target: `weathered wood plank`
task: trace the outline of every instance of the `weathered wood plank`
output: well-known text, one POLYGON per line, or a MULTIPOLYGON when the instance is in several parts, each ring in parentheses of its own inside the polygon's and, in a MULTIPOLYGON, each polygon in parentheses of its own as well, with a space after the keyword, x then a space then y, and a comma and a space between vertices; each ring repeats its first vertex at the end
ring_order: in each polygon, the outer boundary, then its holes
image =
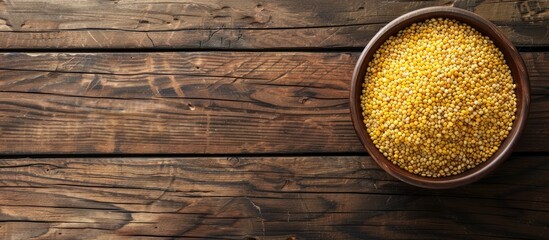
MULTIPOLYGON (((77 153, 289 153, 318 152, 364 152, 354 133, 348 110, 348 88, 357 53, 286 53, 184 52, 173 53, 0 53, 0 152, 4 154, 77 153)), ((548 105, 549 67, 546 63, 549 53, 523 53, 532 81, 534 95, 529 121, 518 151, 549 151, 545 140, 549 137, 549 110, 548 105)))
POLYGON ((354 0, 340 1, 336 4, 330 1, 299 1, 287 0, 274 2, 233 0, 229 1, 199 1, 195 0, 162 2, 149 0, 139 1, 122 0, 110 1, 88 0, 74 2, 69 0, 53 1, 27 1, 14 0, 0 2, 0 48, 167 48, 200 48, 233 49, 355 47, 364 47, 370 38, 387 22, 409 11, 430 6, 450 5, 470 10, 496 23, 514 43, 521 46, 548 45, 549 18, 546 13, 549 9, 548 1, 480 1, 458 0, 414 1, 393 1, 387 2, 354 0))
POLYGON ((174 237, 220 238, 285 239, 293 236, 299 239, 390 239, 394 238, 445 239, 450 236, 505 238, 540 238, 548 235, 549 207, 549 156, 514 156, 493 174, 480 182, 453 190, 422 190, 397 181, 381 170, 367 157, 350 156, 345 157, 273 157, 157 158, 29 159, 0 159, 0 238, 5 239, 27 239, 33 237, 40 239, 119 239, 135 236, 153 239, 170 239, 174 237))

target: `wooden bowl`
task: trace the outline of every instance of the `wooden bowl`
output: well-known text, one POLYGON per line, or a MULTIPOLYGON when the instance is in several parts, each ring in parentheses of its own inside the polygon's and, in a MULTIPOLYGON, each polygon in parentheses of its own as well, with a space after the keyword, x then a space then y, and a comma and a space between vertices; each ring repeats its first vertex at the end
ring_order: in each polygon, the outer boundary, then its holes
POLYGON ((429 7, 408 13, 392 21, 378 32, 367 45, 361 55, 356 65, 353 76, 350 95, 350 109, 354 127, 363 145, 380 167, 393 176, 409 184, 425 188, 439 189, 456 187, 476 181, 491 172, 509 156, 516 145, 525 125, 529 109, 530 94, 528 77, 524 63, 516 49, 512 44, 496 26, 487 20, 469 11, 451 7, 429 7), (390 37, 413 23, 439 17, 454 19, 469 25, 491 39, 504 55, 505 60, 510 68, 515 85, 516 83, 517 107, 516 117, 511 131, 500 147, 493 156, 483 163, 458 175, 437 178, 423 177, 409 172, 393 164, 376 148, 367 132, 363 120, 360 97, 368 63, 379 47, 390 37))

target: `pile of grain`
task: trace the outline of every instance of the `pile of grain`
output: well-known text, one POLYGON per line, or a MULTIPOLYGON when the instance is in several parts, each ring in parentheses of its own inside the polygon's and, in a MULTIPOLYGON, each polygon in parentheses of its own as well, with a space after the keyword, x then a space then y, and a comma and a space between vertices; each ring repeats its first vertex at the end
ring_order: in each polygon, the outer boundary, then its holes
POLYGON ((501 53, 491 40, 466 24, 454 20, 437 18, 414 24, 401 31, 395 36, 390 37, 380 48, 369 63, 361 97, 361 102, 365 125, 370 136, 377 148, 393 163, 412 173, 429 177, 441 177, 459 174, 482 163, 494 154, 510 131, 515 117, 517 99, 514 91, 515 87, 510 71, 501 53))

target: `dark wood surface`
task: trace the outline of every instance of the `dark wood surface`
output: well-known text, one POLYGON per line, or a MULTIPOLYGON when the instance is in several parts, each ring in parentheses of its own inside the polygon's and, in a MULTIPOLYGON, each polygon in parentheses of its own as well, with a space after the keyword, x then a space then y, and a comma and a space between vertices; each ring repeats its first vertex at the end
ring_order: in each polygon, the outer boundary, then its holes
POLYGON ((408 239, 413 238, 430 239, 471 238, 540 239, 548 236, 549 208, 549 156, 514 156, 490 176, 474 184, 451 190, 426 190, 413 187, 394 179, 380 169, 370 158, 358 156, 328 157, 313 157, 116 158, 12 159, 0 160, 0 190, 5 193, 0 198, 2 208, 0 237, 17 236, 19 240, 34 237, 41 239, 125 239, 131 237, 141 237, 145 239, 171 239, 177 237, 247 239, 332 239, 408 239))
MULTIPOLYGON (((365 152, 355 134, 350 117, 348 96, 353 68, 359 54, 355 52, 329 53, 269 52, 191 52, 171 53, 0 53, 0 79, 0 122, 2 138, 1 151, 7 154, 55 154, 64 153, 77 154, 100 153, 232 153, 276 153, 365 152)), ((549 147, 544 140, 549 138, 549 99, 547 93, 549 89, 549 53, 541 52, 522 53, 530 74, 533 95, 530 118, 517 150, 521 152, 549 151, 549 147)))
POLYGON ((0 48, 44 48, 161 48, 254 49, 358 47, 364 47, 375 33, 388 22, 403 14, 416 9, 431 6, 452 6, 466 9, 474 12, 497 24, 513 42, 520 46, 541 46, 549 44, 547 19, 548 4, 545 0, 533 1, 505 1, 491 0, 481 1, 459 0, 411 1, 344 0, 336 3, 329 1, 301 0, 261 1, 257 0, 203 1, 199 0, 177 1, 161 1, 147 0, 139 1, 123 0, 105 1, 95 0, 73 1, 69 0, 49 1, 39 0, 29 1, 8 0, 0 2, 0 48))
POLYGON ((91 0, 75 1, 3 0, 0 7, 0 239, 242 239, 543 239, 548 237, 549 211, 549 8, 549 1, 308 1, 193 1, 107 1, 91 0), (367 156, 354 131, 349 114, 348 97, 352 71, 362 49, 374 34, 389 21, 414 9, 440 5, 453 6, 472 11, 494 22, 519 49, 528 69, 532 88, 532 104, 527 126, 516 151, 503 165, 481 181, 452 190, 424 190, 404 184, 384 172, 367 156))

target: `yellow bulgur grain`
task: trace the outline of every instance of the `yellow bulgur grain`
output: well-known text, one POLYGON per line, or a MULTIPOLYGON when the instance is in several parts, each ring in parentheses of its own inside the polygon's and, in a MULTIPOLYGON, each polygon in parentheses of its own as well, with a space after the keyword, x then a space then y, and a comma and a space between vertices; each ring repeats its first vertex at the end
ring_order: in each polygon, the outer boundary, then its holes
POLYGON ((376 146, 390 161, 409 172, 426 177, 439 177, 455 175, 472 168, 485 161, 494 154, 508 134, 512 126, 516 109, 515 85, 509 68, 506 64, 503 55, 490 39, 469 26, 455 20, 438 18, 415 23, 392 36, 378 49, 368 66, 361 98, 364 121, 369 135, 376 146))

